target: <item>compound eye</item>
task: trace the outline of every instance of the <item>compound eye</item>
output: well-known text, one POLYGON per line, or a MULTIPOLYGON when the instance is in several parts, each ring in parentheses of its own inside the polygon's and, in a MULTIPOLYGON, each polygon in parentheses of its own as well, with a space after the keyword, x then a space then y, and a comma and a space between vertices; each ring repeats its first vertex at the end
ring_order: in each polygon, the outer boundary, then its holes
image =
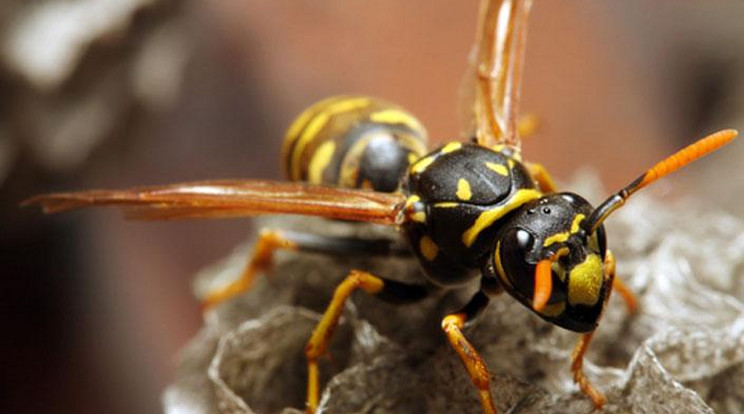
POLYGON ((535 237, 529 232, 523 229, 514 228, 508 230, 502 239, 500 257, 501 264, 507 277, 516 290, 525 295, 531 295, 534 276, 534 265, 527 264, 532 253, 535 242, 535 237))
POLYGON ((518 229, 516 233, 516 241, 518 246, 523 252, 527 252, 528 248, 532 246, 534 239, 530 233, 522 229, 518 229))

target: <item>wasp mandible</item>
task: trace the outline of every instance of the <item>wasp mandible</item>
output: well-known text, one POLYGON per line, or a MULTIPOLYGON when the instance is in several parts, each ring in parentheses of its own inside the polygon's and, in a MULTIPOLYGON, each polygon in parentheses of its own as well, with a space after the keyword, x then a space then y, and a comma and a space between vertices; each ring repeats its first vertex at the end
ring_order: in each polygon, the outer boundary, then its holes
MULTIPOLYGON (((263 214, 298 214, 400 227, 407 242, 407 252, 418 257, 426 281, 418 285, 402 283, 361 270, 352 270, 340 284, 305 349, 308 363, 307 412, 316 412, 320 391, 317 358, 325 353, 348 296, 358 289, 392 302, 416 302, 439 290, 456 288, 477 278, 481 287, 464 307, 442 318, 442 330, 464 365, 476 389, 484 413, 496 413, 487 366, 462 332, 464 325, 478 316, 492 297, 505 291, 548 322, 581 334, 570 364, 576 383, 599 409, 606 399, 588 380, 582 368, 583 359, 613 289, 619 290, 632 310, 635 298, 615 277, 615 261, 607 245, 603 222, 636 191, 730 142, 738 133, 728 129, 710 135, 656 164, 596 208, 580 195, 559 191, 542 165, 525 161, 521 158, 518 116, 522 70, 531 0, 482 0, 476 34, 472 142, 449 142, 432 151, 427 150, 428 135, 421 123, 404 109, 392 103, 366 96, 336 96, 315 104, 300 115, 288 129, 282 152, 282 164, 290 182, 247 180, 206 181, 118 190, 100 190, 42 195, 27 200, 24 204, 40 204, 48 214, 83 207, 114 205, 122 208, 127 218, 150 220, 245 217, 263 214)), ((305 250, 334 254, 361 253, 398 254, 391 240, 362 240, 269 229, 262 231, 240 280, 208 295, 204 306, 210 307, 250 289, 256 275, 270 266, 273 252, 279 249, 305 250)))

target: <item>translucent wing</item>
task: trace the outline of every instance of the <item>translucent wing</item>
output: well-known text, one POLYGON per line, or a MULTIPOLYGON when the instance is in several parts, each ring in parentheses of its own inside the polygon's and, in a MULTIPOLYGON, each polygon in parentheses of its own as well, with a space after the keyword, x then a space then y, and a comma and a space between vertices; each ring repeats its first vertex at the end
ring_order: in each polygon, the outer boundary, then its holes
POLYGON ((41 195, 26 200, 22 205, 40 205, 46 213, 54 213, 79 208, 99 206, 115 206, 121 208, 127 218, 143 220, 162 220, 208 218, 212 219, 243 217, 264 214, 294 214, 393 225, 401 224, 404 219, 401 213, 405 200, 404 195, 314 185, 303 183, 254 180, 221 180, 195 182, 117 190, 99 190, 41 195))
POLYGON ((479 144, 487 146, 502 144, 519 147, 520 141, 517 131, 517 122, 528 17, 533 0, 481 0, 475 44, 470 57, 470 66, 466 74, 460 91, 461 99, 461 116, 468 132, 476 137, 479 144))

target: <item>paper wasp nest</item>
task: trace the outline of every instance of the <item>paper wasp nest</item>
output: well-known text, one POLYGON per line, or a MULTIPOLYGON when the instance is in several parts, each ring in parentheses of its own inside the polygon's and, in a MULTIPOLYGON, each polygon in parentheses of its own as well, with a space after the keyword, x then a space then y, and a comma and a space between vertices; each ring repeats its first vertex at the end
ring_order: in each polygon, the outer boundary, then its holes
MULTIPOLYGON (((696 413, 744 413, 744 225, 737 219, 688 204, 663 204, 647 194, 640 194, 608 221, 609 245, 618 258, 618 274, 639 297, 639 310, 630 316, 618 294, 613 296, 588 353, 585 371, 608 400, 603 412, 696 413)), ((335 286, 354 267, 399 280, 418 281, 418 267, 414 260, 386 258, 336 258, 289 252, 278 254, 275 268, 248 294, 223 305, 206 316, 204 329, 182 353, 177 381, 164 393, 164 404, 168 413, 299 413, 304 407, 306 371, 303 349, 335 286)), ((327 384, 323 390, 320 413, 481 413, 476 394, 460 362, 439 329, 441 316, 465 303, 470 292, 452 292, 412 305, 392 306, 360 292, 352 296, 330 350, 330 357, 321 362, 321 374, 327 384)), ((494 299, 479 321, 465 333, 485 358, 492 373, 492 392, 501 413, 591 413, 593 404, 573 384, 568 361, 578 335, 545 323, 507 295, 494 299)), ((278 220, 261 224, 336 234, 378 235, 391 230, 314 220, 278 220)), ((240 273, 247 255, 245 246, 224 262, 204 272, 201 280, 240 273)), ((593 178, 586 176, 568 187, 597 201, 604 195, 593 178)))

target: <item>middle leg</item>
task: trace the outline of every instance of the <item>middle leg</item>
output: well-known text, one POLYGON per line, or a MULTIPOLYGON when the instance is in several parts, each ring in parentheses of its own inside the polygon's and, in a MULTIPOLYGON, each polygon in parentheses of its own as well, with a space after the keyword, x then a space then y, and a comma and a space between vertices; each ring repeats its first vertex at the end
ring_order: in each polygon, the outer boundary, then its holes
POLYGON ((382 278, 360 270, 352 270, 349 274, 336 288, 332 300, 312 334, 305 348, 308 366, 307 413, 314 413, 318 407, 320 390, 319 373, 317 359, 324 354, 340 318, 345 302, 356 289, 361 289, 366 292, 377 296, 386 301, 397 303, 408 303, 420 300, 428 296, 430 289, 423 286, 411 285, 382 278))

